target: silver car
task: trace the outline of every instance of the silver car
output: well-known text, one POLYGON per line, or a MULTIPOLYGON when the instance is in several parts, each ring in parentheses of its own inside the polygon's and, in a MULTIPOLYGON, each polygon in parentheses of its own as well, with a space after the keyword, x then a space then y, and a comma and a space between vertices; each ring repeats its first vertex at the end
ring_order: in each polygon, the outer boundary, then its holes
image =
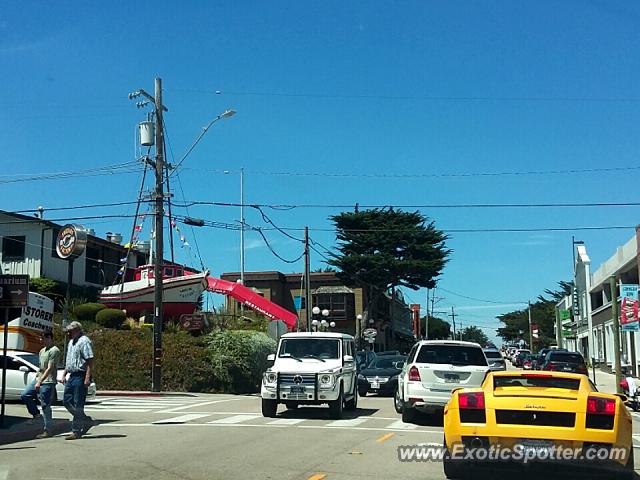
POLYGON ((491 371, 502 371, 506 370, 506 363, 501 353, 498 349, 483 349, 488 362, 491 371))

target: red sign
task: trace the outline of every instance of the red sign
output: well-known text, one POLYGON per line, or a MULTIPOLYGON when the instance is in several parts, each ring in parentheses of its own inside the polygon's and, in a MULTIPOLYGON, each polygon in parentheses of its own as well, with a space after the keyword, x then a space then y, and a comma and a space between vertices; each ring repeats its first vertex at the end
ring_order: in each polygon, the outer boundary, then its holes
POLYGON ((411 310, 414 311, 420 311, 421 305, 419 304, 411 304, 410 307, 411 310))

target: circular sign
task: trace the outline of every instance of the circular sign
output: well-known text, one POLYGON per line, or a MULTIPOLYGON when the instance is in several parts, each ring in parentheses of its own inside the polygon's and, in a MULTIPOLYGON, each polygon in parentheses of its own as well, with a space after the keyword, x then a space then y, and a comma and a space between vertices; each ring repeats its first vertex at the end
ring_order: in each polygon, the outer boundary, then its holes
POLYGON ((58 234, 56 242, 56 251, 59 257, 63 259, 74 259, 82 255, 85 249, 87 241, 87 233, 83 226, 78 225, 68 224, 63 227, 58 234))
POLYGON ((377 330, 374 328, 367 328, 362 332, 362 336, 365 337, 373 337, 377 336, 377 330))

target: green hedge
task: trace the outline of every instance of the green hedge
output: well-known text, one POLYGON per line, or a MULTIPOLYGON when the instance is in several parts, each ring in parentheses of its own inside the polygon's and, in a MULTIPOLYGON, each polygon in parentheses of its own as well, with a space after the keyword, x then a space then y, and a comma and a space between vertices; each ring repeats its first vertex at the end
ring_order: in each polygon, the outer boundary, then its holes
POLYGON ((119 329, 122 325, 126 318, 126 314, 122 310, 106 308, 97 312, 95 316, 95 321, 100 325, 107 328, 119 329))
MULTIPOLYGON (((264 334, 250 331, 228 331, 205 336, 195 337, 185 332, 163 334, 163 350, 162 387, 164 391, 244 393, 253 393, 259 391, 262 374, 266 368, 266 356, 275 351, 276 342, 264 334)), ((89 333, 95 348, 95 380, 99 390, 151 390, 151 375, 153 335, 151 329, 136 329, 127 331, 102 329, 89 333)))
POLYGON ((76 306, 73 311, 73 312, 79 321, 95 321, 97 313, 107 308, 105 305, 98 303, 86 303, 76 306))

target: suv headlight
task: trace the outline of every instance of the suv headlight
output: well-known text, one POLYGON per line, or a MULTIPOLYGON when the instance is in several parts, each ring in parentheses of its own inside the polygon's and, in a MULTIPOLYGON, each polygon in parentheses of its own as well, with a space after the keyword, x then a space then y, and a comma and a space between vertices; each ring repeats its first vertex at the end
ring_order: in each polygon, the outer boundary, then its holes
POLYGON ((265 372, 263 379, 265 385, 275 385, 277 382, 277 374, 274 372, 265 372))
POLYGON ((335 378, 333 374, 325 373, 321 374, 319 374, 318 379, 319 384, 320 388, 331 388, 334 386, 335 378))

